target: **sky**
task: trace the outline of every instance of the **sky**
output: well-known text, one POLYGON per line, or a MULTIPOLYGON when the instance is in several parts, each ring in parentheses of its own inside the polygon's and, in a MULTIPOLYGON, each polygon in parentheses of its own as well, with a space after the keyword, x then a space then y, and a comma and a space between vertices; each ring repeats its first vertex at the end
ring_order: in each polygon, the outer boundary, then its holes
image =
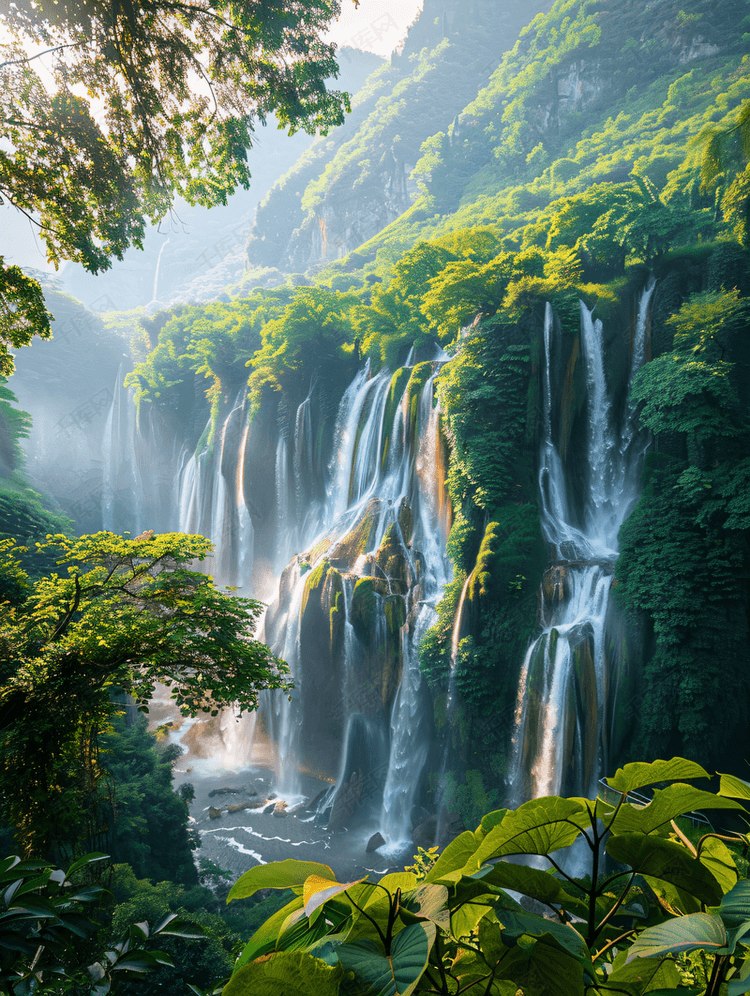
MULTIPOLYGON (((347 46, 373 52, 387 58, 403 40, 407 30, 422 8, 424 0, 360 0, 359 8, 355 7, 354 0, 342 0, 342 11, 341 16, 326 40, 335 41, 339 47, 347 46)), ((13 264, 51 271, 53 267, 47 266, 43 247, 36 235, 33 224, 8 205, 1 205, 0 210, 0 256, 4 256, 6 264, 13 264)))
POLYGON ((422 9, 423 0, 360 0, 359 8, 355 7, 354 0, 342 0, 342 14, 330 36, 340 47, 348 46, 373 52, 387 58, 404 38, 408 28, 422 9))

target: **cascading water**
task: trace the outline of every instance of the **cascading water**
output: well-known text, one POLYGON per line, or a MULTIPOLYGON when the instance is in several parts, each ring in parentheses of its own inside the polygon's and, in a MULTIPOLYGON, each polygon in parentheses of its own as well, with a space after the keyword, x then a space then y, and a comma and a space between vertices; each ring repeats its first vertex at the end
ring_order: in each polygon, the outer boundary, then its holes
POLYGON ((114 530, 116 520, 120 528, 128 527, 133 535, 139 534, 143 527, 143 488, 136 453, 137 428, 135 407, 127 389, 123 386, 124 370, 121 364, 115 383, 112 402, 107 416, 102 450, 103 460, 102 498, 101 502, 102 526, 105 530, 114 530), (127 495, 129 499, 127 511, 115 508, 118 495, 127 495))
MULTIPOLYGON (((329 464, 325 506, 317 508, 318 534, 306 527, 310 541, 282 574, 277 601, 268 609, 266 634, 273 649, 290 663, 298 689, 291 703, 278 701, 271 723, 279 757, 278 791, 291 789, 290 773, 306 765, 305 732, 311 723, 310 708, 318 665, 307 645, 323 638, 311 622, 323 596, 331 618, 330 645, 336 643, 335 620, 341 617, 341 648, 332 657, 342 661, 337 690, 338 704, 328 703, 331 713, 341 712, 339 726, 343 733, 336 786, 320 806, 340 814, 344 796, 362 807, 383 792, 383 828, 392 842, 406 838, 410 813, 430 743, 423 722, 423 692, 416 650, 421 637, 435 618, 435 607, 450 573, 444 550, 449 517, 440 473, 438 419, 433 403, 435 377, 447 357, 427 364, 411 393, 401 379, 402 396, 388 417, 391 375, 386 369, 372 378, 368 366, 357 374, 341 400, 334 430, 335 450, 329 464), (364 682, 362 660, 379 660, 377 672, 386 671, 385 658, 396 659, 400 677, 388 720, 383 715, 383 695, 364 682), (354 628, 362 613, 361 584, 367 589, 367 647, 360 642, 354 628), (386 761, 375 765, 384 737, 391 742, 386 761)), ((307 464, 305 438, 308 414, 302 407, 295 418, 295 450, 305 458, 294 461, 295 473, 307 464)))
MULTIPOLYGON (((555 321, 550 304, 545 313, 544 436, 540 455, 539 486, 542 528, 556 561, 545 575, 540 596, 543 631, 529 647, 522 668, 516 703, 510 779, 510 802, 516 805, 531 797, 565 792, 583 796, 594 791, 604 756, 604 694, 607 683, 604 631, 610 588, 617 555, 617 532, 637 499, 639 471, 647 439, 638 433, 634 409, 627 403, 619 431, 605 374, 601 324, 581 303, 581 329, 587 388, 586 472, 581 514, 574 514, 564 465, 553 439, 553 401, 551 361, 555 321)), ((651 280, 639 300, 628 387, 644 359, 648 311, 655 284, 651 280)))

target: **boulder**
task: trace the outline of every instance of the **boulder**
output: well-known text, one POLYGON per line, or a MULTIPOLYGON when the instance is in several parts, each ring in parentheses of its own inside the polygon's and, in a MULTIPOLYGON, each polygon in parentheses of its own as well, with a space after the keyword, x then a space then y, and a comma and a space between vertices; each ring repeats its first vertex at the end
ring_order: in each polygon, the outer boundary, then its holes
POLYGON ((308 812, 317 812, 318 806, 330 789, 330 786, 323 789, 315 796, 305 804, 305 810, 308 812))
POLYGON ((366 853, 369 854, 376 851, 386 843, 385 839, 380 832, 376 832, 369 840, 366 849, 366 853))
POLYGON ((412 840, 416 847, 421 847, 426 850, 435 845, 438 825, 438 818, 437 813, 429 816, 413 829, 412 840))
POLYGON ((428 810, 421 806, 413 806, 410 812, 410 819, 412 830, 429 818, 430 814, 428 810))
POLYGON ((443 805, 438 823, 438 838, 436 842, 441 849, 466 830, 462 818, 458 813, 449 813, 443 805))
POLYGON ((346 822, 348 822, 359 806, 363 791, 364 779, 363 775, 353 772, 349 780, 341 785, 334 798, 330 818, 328 822, 328 829, 332 831, 343 829, 346 822))
POLYGON ((242 787, 238 788, 226 787, 221 788, 215 789, 208 793, 210 799, 211 798, 221 795, 234 794, 239 794, 245 791, 242 787))
POLYGON ((272 813, 275 809, 275 803, 271 802, 265 806, 262 810, 263 815, 264 814, 272 813))
POLYGON ((209 807, 209 819, 218 819, 222 814, 222 810, 218 808, 213 807, 209 807))
POLYGON ((284 800, 279 800, 275 805, 273 811, 273 816, 279 818, 284 818, 288 816, 287 808, 287 804, 284 800))

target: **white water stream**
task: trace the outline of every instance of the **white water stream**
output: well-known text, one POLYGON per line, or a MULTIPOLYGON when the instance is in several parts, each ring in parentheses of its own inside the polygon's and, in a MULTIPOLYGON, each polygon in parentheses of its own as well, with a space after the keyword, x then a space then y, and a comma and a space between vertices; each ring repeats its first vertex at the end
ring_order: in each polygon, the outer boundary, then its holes
MULTIPOLYGON (((640 467, 647 442, 645 435, 638 434, 635 413, 627 402, 618 424, 606 376, 601 322, 581 303, 581 331, 587 386, 587 444, 583 459, 587 469, 581 514, 574 515, 564 465, 553 439, 552 345, 556 330, 552 309, 548 304, 545 317, 544 434, 540 457, 539 490, 543 534, 558 560, 542 586, 542 631, 526 652, 516 700, 510 779, 511 804, 563 791, 582 796, 594 792, 604 757, 603 738, 605 674, 604 628, 612 578, 618 550, 618 532, 637 499, 640 467)), ((645 340, 649 307, 655 284, 652 279, 640 297, 633 343, 629 385, 645 357, 645 340)))

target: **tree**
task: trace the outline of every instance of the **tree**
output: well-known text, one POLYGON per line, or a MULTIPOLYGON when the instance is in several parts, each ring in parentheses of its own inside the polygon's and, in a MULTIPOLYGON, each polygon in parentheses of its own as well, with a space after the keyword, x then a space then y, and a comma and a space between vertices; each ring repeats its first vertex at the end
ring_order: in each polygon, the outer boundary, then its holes
MULTIPOLYGON (((132 244, 141 247, 147 219, 155 223, 166 215, 177 192, 191 204, 221 204, 237 186, 248 187, 251 175, 248 160, 256 125, 275 113, 280 127, 311 132, 341 123, 350 105, 347 93, 326 90, 325 79, 338 74, 334 45, 323 43, 320 36, 340 11, 340 0, 265 0, 261 3, 232 4, 227 0, 152 0, 135 6, 128 0, 63 0, 52 5, 22 0, 2 8, 0 29, 9 42, 0 46, 0 196, 38 222, 51 262, 74 259, 94 273, 106 268, 132 244), (45 77, 36 69, 41 54, 48 56, 45 77)), ((6 345, 25 345, 35 332, 49 333, 38 286, 0 261, 0 374, 13 370, 6 345)))
POLYGON ((26 854, 46 854, 63 844, 73 825, 81 835, 97 833, 96 784, 102 773, 98 761, 99 737, 118 700, 129 694, 145 707, 157 681, 167 685, 178 708, 193 715, 236 702, 240 709, 255 709, 261 688, 290 689, 287 666, 249 636, 263 607, 256 601, 222 593, 210 577, 189 569, 190 561, 205 559, 213 547, 204 537, 146 533, 132 541, 104 532, 72 540, 59 534, 42 546, 55 550, 64 573, 47 575, 31 585, 20 570, 11 541, 0 542, 0 552, 13 579, 12 597, 0 605, 0 740, 1 786, 4 806, 26 854))

